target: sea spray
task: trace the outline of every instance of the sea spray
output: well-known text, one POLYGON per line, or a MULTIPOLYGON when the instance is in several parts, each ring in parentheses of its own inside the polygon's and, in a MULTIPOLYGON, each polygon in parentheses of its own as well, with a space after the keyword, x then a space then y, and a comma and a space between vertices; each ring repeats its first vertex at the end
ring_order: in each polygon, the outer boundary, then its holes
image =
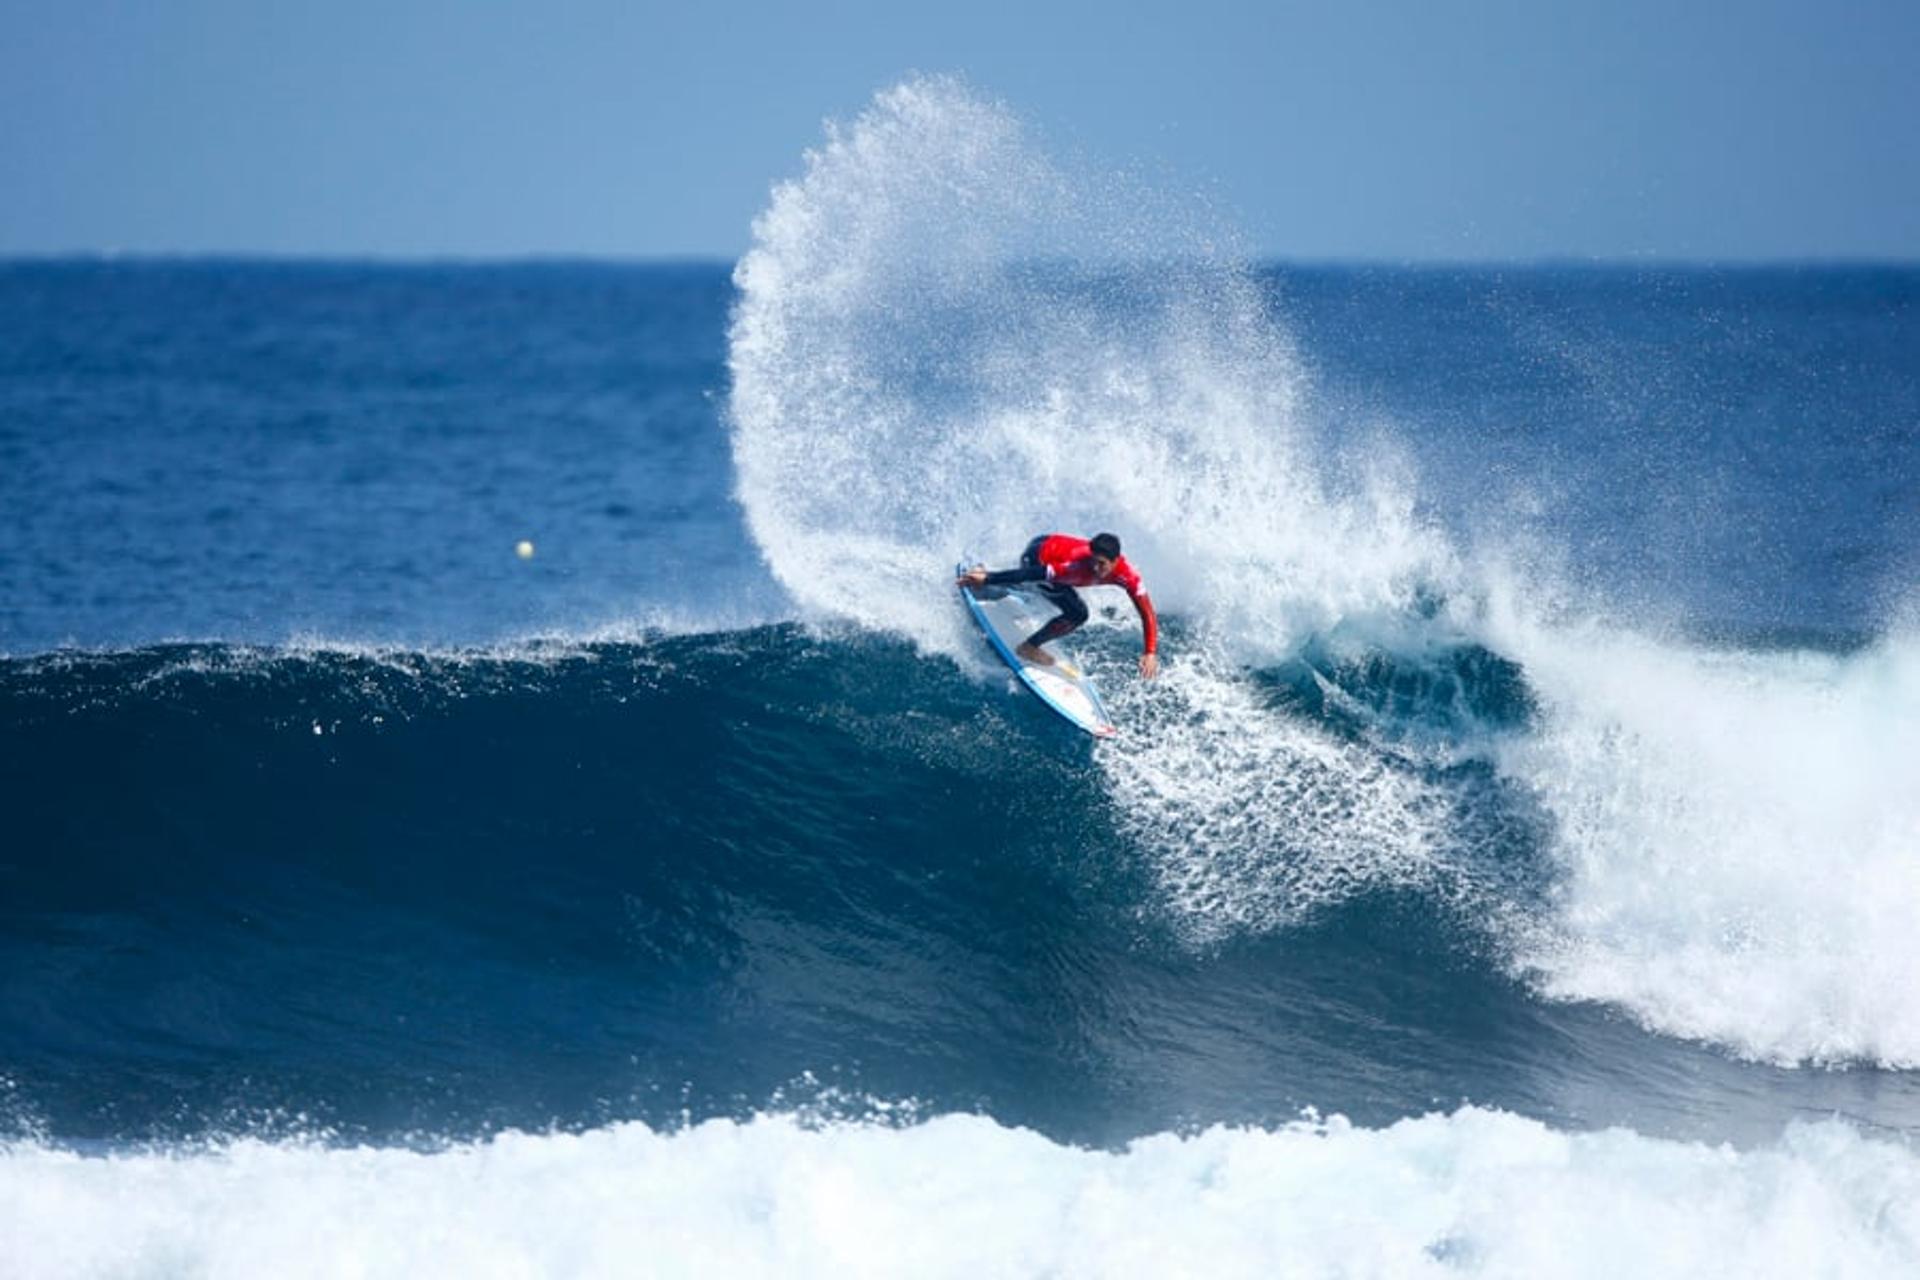
POLYGON ((1376 757, 1320 743, 1251 699, 1236 660, 1272 656, 1348 615, 1398 612, 1453 569, 1446 547, 1417 520, 1403 474, 1386 451, 1348 468, 1306 428, 1299 363, 1250 269, 1217 253, 1220 235, 1096 178, 1057 167, 1014 114, 946 78, 902 83, 808 157, 805 175, 778 188, 735 277, 742 293, 733 324, 731 419, 741 501, 766 559, 785 586, 809 611, 900 632, 926 650, 967 655, 977 647, 952 599, 948 571, 963 549, 1004 562, 1036 531, 1118 529, 1161 606, 1184 616, 1190 641, 1173 659, 1164 697, 1136 699, 1134 737, 1101 759, 1129 830, 1159 865, 1171 905, 1201 934, 1292 919, 1368 884, 1429 879, 1439 854, 1423 786, 1376 757))
POLYGON ((971 647, 944 576, 962 551, 1008 562, 1035 531, 1116 529, 1162 604, 1274 652, 1347 611, 1398 607, 1445 565, 1446 549, 1423 530, 1393 469, 1379 458, 1345 469, 1305 427, 1302 375, 1289 338, 1270 318, 1260 281, 1239 259, 1219 256, 1220 235, 1102 176, 1073 175, 1052 162, 1017 116, 946 78, 895 86, 808 156, 804 176, 777 188, 735 276, 741 294, 732 325, 730 419, 740 500, 763 555, 786 588, 810 611, 897 631, 932 651, 971 647))

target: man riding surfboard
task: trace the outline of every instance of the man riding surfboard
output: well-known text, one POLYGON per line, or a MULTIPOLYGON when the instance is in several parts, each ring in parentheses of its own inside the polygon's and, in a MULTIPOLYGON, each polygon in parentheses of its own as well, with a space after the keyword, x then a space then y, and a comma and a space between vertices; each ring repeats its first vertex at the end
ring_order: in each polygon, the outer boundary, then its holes
POLYGON ((1088 609, 1075 587, 1114 584, 1127 592, 1140 616, 1144 634, 1144 650, 1139 663, 1143 679, 1157 675, 1157 620, 1153 605, 1137 573, 1121 554, 1119 538, 1111 533, 1099 533, 1088 541, 1058 532, 1035 537, 1023 551, 1019 568, 991 572, 978 565, 958 576, 959 585, 1003 585, 1036 583, 1040 592, 1060 609, 1060 613, 1021 643, 1016 651, 1020 658, 1046 666, 1054 665, 1056 659, 1041 647, 1072 632, 1088 620, 1088 609))

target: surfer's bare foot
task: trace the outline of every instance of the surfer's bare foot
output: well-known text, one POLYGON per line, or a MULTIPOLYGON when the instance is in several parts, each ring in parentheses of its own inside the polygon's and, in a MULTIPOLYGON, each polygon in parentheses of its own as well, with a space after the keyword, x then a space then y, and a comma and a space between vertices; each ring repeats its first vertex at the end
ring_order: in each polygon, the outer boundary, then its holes
POLYGON ((1016 649, 1017 655, 1024 660, 1045 666, 1055 666, 1055 660, 1053 656, 1037 646, 1023 642, 1016 649))

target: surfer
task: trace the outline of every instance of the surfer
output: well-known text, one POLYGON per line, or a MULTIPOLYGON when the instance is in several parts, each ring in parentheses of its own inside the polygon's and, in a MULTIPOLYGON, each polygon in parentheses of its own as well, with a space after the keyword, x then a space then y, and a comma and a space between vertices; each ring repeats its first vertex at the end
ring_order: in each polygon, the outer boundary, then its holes
POLYGON ((1140 616, 1144 634, 1144 650, 1139 662, 1141 677, 1151 679, 1158 673, 1157 622, 1154 608, 1137 572, 1123 557, 1117 535, 1100 532, 1089 541, 1056 532, 1035 537, 1023 551, 1019 568, 991 572, 978 565, 958 577, 960 585, 999 585, 1038 583, 1038 589, 1061 612, 1020 644, 1015 652, 1023 659, 1051 667, 1056 660, 1041 647, 1074 631, 1087 621, 1090 612, 1075 587, 1114 584, 1127 592, 1140 616))

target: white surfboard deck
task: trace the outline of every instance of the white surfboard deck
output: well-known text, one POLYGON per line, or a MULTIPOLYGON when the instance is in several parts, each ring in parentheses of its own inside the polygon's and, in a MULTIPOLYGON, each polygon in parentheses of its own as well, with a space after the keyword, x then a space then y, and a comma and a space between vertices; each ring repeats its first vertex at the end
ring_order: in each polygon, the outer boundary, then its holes
POLYGON ((1059 611, 1039 593, 1017 586, 962 586, 959 592, 998 654, 1043 703, 1086 733, 1102 738, 1114 736, 1118 731, 1101 702, 1096 687, 1060 642, 1049 643, 1045 649, 1056 658, 1053 666, 1025 661, 1016 654, 1016 647, 1059 611))

